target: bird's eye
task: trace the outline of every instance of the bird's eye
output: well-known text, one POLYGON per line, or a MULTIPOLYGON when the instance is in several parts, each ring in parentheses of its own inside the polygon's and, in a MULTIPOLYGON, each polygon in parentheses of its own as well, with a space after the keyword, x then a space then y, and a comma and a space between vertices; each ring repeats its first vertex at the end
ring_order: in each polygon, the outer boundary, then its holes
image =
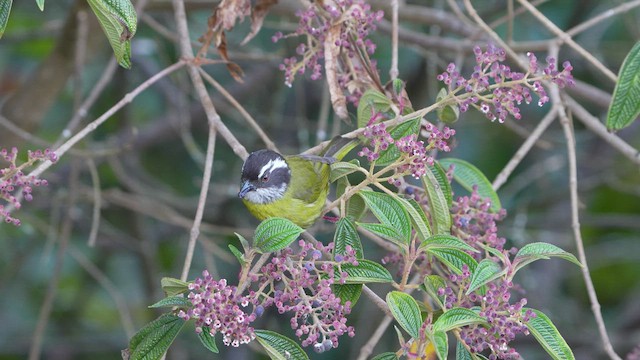
POLYGON ((269 176, 268 175, 264 175, 261 179, 262 182, 267 182, 269 180, 269 176))

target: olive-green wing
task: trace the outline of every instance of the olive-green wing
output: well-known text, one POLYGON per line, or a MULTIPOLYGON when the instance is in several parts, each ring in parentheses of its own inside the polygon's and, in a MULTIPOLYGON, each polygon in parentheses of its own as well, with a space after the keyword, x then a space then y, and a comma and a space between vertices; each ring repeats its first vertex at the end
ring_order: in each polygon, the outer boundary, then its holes
POLYGON ((291 196, 297 199, 300 199, 307 203, 314 203, 322 193, 326 193, 328 188, 328 179, 330 170, 329 165, 323 162, 322 157, 317 157, 317 162, 314 156, 313 160, 307 156, 298 156, 297 155, 287 157, 287 161, 292 169, 290 188, 291 196))

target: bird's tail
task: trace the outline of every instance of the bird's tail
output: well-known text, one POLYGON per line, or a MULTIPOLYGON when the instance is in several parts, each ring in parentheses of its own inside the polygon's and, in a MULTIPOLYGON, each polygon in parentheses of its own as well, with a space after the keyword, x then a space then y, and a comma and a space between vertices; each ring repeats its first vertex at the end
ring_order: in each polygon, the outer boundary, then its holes
POLYGON ((360 142, 358 138, 347 138, 340 136, 335 136, 323 150, 320 155, 324 157, 332 158, 338 161, 342 160, 347 154, 357 146, 360 142))

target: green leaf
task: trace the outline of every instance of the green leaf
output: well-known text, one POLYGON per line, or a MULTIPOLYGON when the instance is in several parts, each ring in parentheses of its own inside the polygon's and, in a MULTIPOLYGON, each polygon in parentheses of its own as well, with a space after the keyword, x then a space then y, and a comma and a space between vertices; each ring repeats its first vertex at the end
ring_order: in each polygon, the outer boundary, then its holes
POLYGON ((523 316, 528 309, 532 311, 537 315, 525 323, 530 332, 549 355, 556 360, 567 360, 574 359, 574 356, 570 348, 549 318, 545 314, 540 311, 535 309, 523 308, 522 311, 523 316))
POLYGON ((474 360, 470 352, 466 349, 462 343, 463 342, 458 341, 456 345, 456 360, 474 360))
POLYGON ((433 324, 434 331, 441 331, 445 332, 465 326, 475 324, 484 324, 488 322, 485 319, 472 310, 465 308, 456 307, 458 308, 453 308, 443 313, 433 324))
POLYGON ((245 262, 243 253, 232 244, 228 244, 228 247, 232 253, 234 255, 241 265, 243 265, 245 262))
POLYGON ((1 39, 3 35, 8 21, 11 10, 12 4, 12 0, 0 0, 0 37, 1 39))
MULTIPOLYGON (((389 134, 395 141, 412 134, 418 134, 420 127, 420 118, 418 118, 407 120, 395 126, 389 130, 389 134)), ((391 144, 386 150, 381 150, 379 158, 375 161, 376 166, 386 166, 392 163, 398 159, 400 155, 400 152, 395 144, 391 144)))
POLYGON ((358 171, 360 170, 360 163, 358 159, 353 159, 348 162, 336 162, 331 165, 330 182, 334 182, 338 179, 358 171))
POLYGON ((415 229, 419 239, 423 241, 431 235, 431 231, 428 220, 425 215, 424 210, 414 199, 403 199, 398 197, 397 200, 399 200, 411 218, 411 222, 414 229, 415 229))
POLYGON ((477 266, 476 260, 464 251, 458 249, 448 248, 434 248, 427 251, 436 257, 457 274, 462 274, 462 265, 467 265, 470 272, 474 272, 477 266))
POLYGON ((613 131, 622 129, 630 125, 640 114, 640 42, 637 42, 627 55, 620 69, 617 82, 614 91, 608 112, 606 122, 606 126, 608 130, 613 131))
POLYGON ((262 221, 255 230, 254 243, 258 250, 264 253, 274 252, 285 248, 298 238, 298 237, 304 230, 289 220, 283 218, 273 217, 262 221))
POLYGON ((419 332, 423 322, 417 302, 413 297, 405 293, 398 291, 390 291, 386 297, 386 301, 393 316, 402 328, 415 339, 419 339, 419 332))
POLYGON ((149 306, 149 308, 155 308, 172 307, 187 308, 193 306, 190 300, 182 296, 169 296, 149 306))
POLYGON ((482 286, 495 279, 503 275, 506 271, 506 269, 504 270, 495 262, 489 259, 483 259, 478 265, 474 272, 471 275, 470 283, 466 295, 471 293, 482 286))
POLYGON ((402 204, 392 196, 384 193, 369 191, 361 191, 357 194, 363 198, 366 204, 379 221, 383 224, 397 229, 402 238, 397 240, 401 240, 408 244, 411 240, 411 222, 407 213, 407 212, 402 204))
POLYGON ((130 45, 131 39, 135 34, 137 29, 137 16, 134 8, 130 0, 87 0, 93 12, 95 13, 106 36, 113 49, 116 59, 121 66, 127 69, 131 67, 131 63, 130 59, 131 53, 130 45))
POLYGON ((234 232, 234 233, 240 242, 242 246, 245 251, 250 248, 250 244, 249 243, 241 234, 234 232))
POLYGON ((427 171, 421 179, 426 192, 430 207, 431 217, 433 224, 432 228, 436 234, 450 234, 451 225, 452 223, 451 216, 445 195, 444 195, 443 191, 435 177, 431 171, 427 171))
POLYGON ((526 245, 519 250, 513 261, 515 265, 514 273, 531 262, 542 259, 548 259, 551 257, 558 257, 569 261, 581 267, 582 267, 581 263, 576 258, 573 254, 569 253, 554 245, 542 242, 534 242, 526 245))
POLYGON ((466 189, 471 192, 474 185, 476 185, 478 194, 483 198, 489 198, 491 202, 491 211, 497 212, 502 208, 499 197, 493 189, 492 185, 483 173, 478 168, 466 161, 460 159, 450 158, 438 160, 444 169, 448 169, 450 165, 454 165, 453 175, 455 180, 466 189))
POLYGON ((44 11, 45 0, 36 0, 37 5, 40 10, 43 11, 44 11))
POLYGON ((451 207, 453 200, 453 194, 450 183, 445 170, 440 163, 436 161, 433 166, 428 168, 433 175, 445 198, 447 202, 448 207, 451 207))
POLYGON ((397 355, 393 352, 386 352, 377 355, 370 360, 398 360, 398 359, 397 355))
POLYGON ((442 331, 435 331, 431 337, 431 341, 433 342, 436 354, 440 360, 447 360, 448 356, 448 340, 446 332, 442 331))
POLYGON ((357 113, 357 122, 358 128, 362 128, 366 126, 374 113, 383 113, 389 111, 391 107, 391 100, 386 97, 383 93, 373 89, 369 89, 360 97, 357 113))
MULTIPOLYGON (((439 106, 436 111, 438 117, 440 121, 447 124, 451 124, 456 122, 459 118, 459 114, 460 112, 457 104, 450 105, 446 104, 445 105, 439 106)), ((443 99, 448 96, 448 90, 445 88, 441 88, 436 97, 436 102, 440 102, 443 99)))
POLYGON ((278 333, 266 330, 255 330, 256 337, 258 341, 265 349, 269 357, 273 360, 302 360, 309 359, 307 355, 296 342, 278 333))
POLYGON ((444 309, 445 296, 438 296, 438 290, 439 288, 445 289, 447 285, 445 281, 441 276, 437 275, 427 275, 424 280, 424 284, 427 294, 436 302, 440 309, 444 309))
POLYGON ((167 296, 173 296, 181 294, 187 292, 189 283, 178 279, 167 277, 163 277, 161 280, 161 286, 163 290, 167 296))
POLYGON ((214 353, 218 353, 219 351, 216 344, 215 340, 215 336, 211 336, 209 327, 204 326, 203 328, 202 326, 202 332, 198 334, 198 337, 205 348, 214 353))
MULTIPOLYGON (((346 284, 382 283, 390 282, 393 280, 391 275, 388 270, 378 263, 364 259, 359 259, 357 266, 347 263, 340 264, 340 269, 348 274, 346 280, 346 284)), ((336 279, 340 279, 340 272, 336 267, 335 273, 336 279)))
POLYGON ((369 231, 383 238, 391 241, 399 246, 406 251, 408 245, 405 241, 403 236, 399 233, 397 228, 393 227, 393 226, 375 223, 357 223, 360 227, 369 231))
POLYGON ((334 236, 334 249, 333 253, 342 255, 346 254, 346 247, 349 246, 355 250, 356 258, 362 258, 364 257, 362 244, 354 222, 348 218, 341 218, 336 225, 336 230, 334 236))
POLYGON ((141 329, 130 339, 128 351, 130 360, 149 360, 160 359, 167 350, 179 332, 185 324, 184 320, 175 315, 169 313, 162 315, 155 320, 149 323, 141 329))
POLYGON ((348 300, 352 309, 354 307, 358 300, 361 294, 363 285, 361 284, 343 284, 345 285, 337 284, 333 284, 332 287, 333 292, 336 297, 340 298, 341 302, 344 305, 348 300))
POLYGON ((424 251, 428 251, 435 248, 443 248, 456 249, 473 252, 480 252, 473 247, 462 240, 456 237, 451 235, 441 234, 437 234, 431 236, 421 243, 419 247, 421 249, 424 251))

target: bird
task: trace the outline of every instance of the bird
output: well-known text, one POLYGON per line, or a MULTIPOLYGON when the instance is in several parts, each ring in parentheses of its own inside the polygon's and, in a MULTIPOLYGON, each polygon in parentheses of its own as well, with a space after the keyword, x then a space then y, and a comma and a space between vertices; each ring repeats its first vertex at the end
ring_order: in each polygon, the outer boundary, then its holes
POLYGON ((349 139, 338 136, 332 140, 321 155, 315 155, 301 154, 284 156, 273 150, 263 149, 252 152, 246 159, 242 167, 240 189, 238 196, 252 215, 261 221, 273 217, 285 218, 304 229, 313 225, 322 213, 329 190, 330 166, 334 161, 339 161, 358 144, 358 139, 349 139))

